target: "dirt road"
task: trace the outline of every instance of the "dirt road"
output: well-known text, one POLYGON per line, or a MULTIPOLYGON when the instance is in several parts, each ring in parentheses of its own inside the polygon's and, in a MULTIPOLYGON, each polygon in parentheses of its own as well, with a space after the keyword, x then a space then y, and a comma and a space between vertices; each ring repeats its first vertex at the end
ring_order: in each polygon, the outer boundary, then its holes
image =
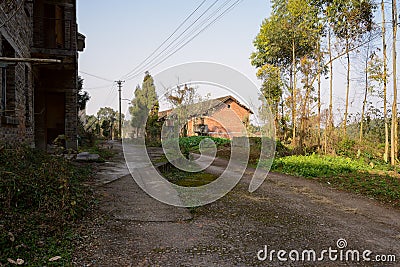
MULTIPOLYGON (((218 201, 203 207, 190 209, 172 207, 161 203, 146 195, 136 184, 130 175, 126 175, 121 178, 95 188, 102 199, 98 210, 92 212, 82 224, 81 238, 77 245, 73 261, 76 266, 343 266, 400 266, 400 211, 384 206, 373 200, 332 189, 327 185, 300 178, 271 173, 261 187, 254 194, 247 191, 252 170, 247 170, 245 176, 232 192, 218 201), (395 260, 392 255, 396 257, 396 262, 376 262, 377 259, 395 260), (355 260, 358 254, 361 261, 355 260)), ((115 159, 120 163, 124 160, 121 155, 115 159)))

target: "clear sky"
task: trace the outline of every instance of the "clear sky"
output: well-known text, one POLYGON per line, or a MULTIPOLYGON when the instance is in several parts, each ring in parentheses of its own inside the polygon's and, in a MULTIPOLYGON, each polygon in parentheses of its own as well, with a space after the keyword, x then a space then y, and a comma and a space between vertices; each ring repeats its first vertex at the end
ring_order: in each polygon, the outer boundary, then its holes
MULTIPOLYGON (((158 0, 136 1, 120 0, 114 1, 98 0, 94 1, 80 0, 78 4, 78 15, 79 31, 87 37, 85 51, 79 55, 79 70, 110 80, 110 81, 95 78, 83 73, 79 73, 84 79, 84 86, 91 96, 87 109, 87 114, 94 114, 101 106, 109 106, 118 109, 117 87, 112 88, 112 81, 119 79, 133 69, 155 50, 204 0, 179 1, 175 0, 162 1, 158 0)), ((199 35, 183 48, 157 67, 148 69, 153 76, 168 67, 183 63, 198 61, 210 61, 228 65, 245 74, 254 82, 260 84, 255 75, 255 69, 251 66, 249 58, 251 53, 254 49, 252 43, 259 30, 261 23, 270 13, 270 1, 246 0, 241 2, 233 9, 199 35)), ((142 74, 137 77, 125 83, 123 89, 123 98, 132 99, 134 89, 137 84, 141 84, 144 75, 142 74)), ((189 21, 181 28, 180 33, 203 12, 216 1, 207 0, 189 21)), ((226 1, 220 0, 206 14, 210 14, 226 1)), ((123 101, 122 110, 126 110, 129 101, 123 101)), ((228 1, 227 8, 236 1, 228 1)), ((140 72, 144 73, 145 69, 140 72)))
MULTIPOLYGON (((94 1, 84 0, 78 0, 78 15, 79 31, 87 36, 85 52, 80 53, 79 66, 80 70, 107 79, 103 80, 80 73, 84 80, 84 86, 91 96, 87 109, 88 114, 95 114, 101 106, 109 106, 118 110, 118 92, 112 81, 122 78, 139 64, 170 36, 173 32, 204 0, 148 0, 144 1, 118 0, 114 1, 98 0, 94 1)), ((250 63, 249 56, 254 51, 253 40, 259 31, 261 23, 271 13, 269 0, 243 0, 233 9, 199 35, 178 52, 156 67, 140 68, 138 76, 123 85, 123 99, 132 99, 135 86, 142 83, 143 75, 147 69, 153 76, 167 68, 179 64, 197 61, 209 61, 227 65, 239 71, 247 76, 259 87, 260 82, 255 75, 256 71, 250 63)), ((340 120, 344 112, 346 73, 345 58, 335 61, 334 84, 334 110, 336 117, 340 120)), ((358 78, 362 69, 358 66, 352 67, 352 82, 350 94, 350 112, 360 112, 364 89, 363 83, 358 78)), ((183 31, 202 13, 215 2, 215 4, 204 18, 225 3, 229 6, 237 0, 206 0, 202 6, 178 33, 183 31)), ((324 79, 322 92, 323 110, 328 107, 328 80, 324 79)), ((389 62, 391 58, 391 36, 388 32, 388 44, 389 62)), ((126 112, 129 101, 123 100, 121 109, 126 112)), ((353 63, 360 59, 360 54, 352 56, 353 63)), ((391 98, 391 82, 388 97, 391 98)), ((391 18, 390 9, 386 17, 391 18)), ((377 12, 379 22, 379 10, 377 12)))

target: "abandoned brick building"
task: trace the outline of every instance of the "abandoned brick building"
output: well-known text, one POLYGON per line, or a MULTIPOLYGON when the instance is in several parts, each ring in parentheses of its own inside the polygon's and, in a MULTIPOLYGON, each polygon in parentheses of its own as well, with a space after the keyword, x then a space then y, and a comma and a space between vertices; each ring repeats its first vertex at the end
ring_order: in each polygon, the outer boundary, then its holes
POLYGON ((58 135, 65 135, 65 147, 75 149, 77 145, 77 89, 78 51, 83 51, 85 44, 85 37, 77 32, 76 0, 9 0, 0 2, 0 57, 1 88, 0 101, 0 141, 11 146, 24 143, 44 150, 58 135))
MULTIPOLYGON (((206 135, 208 136, 232 139, 234 137, 244 136, 252 111, 233 97, 230 95, 198 103, 190 106, 188 110, 189 110, 187 115, 188 119, 186 126, 187 136, 206 135)), ((173 120, 168 121, 168 117, 175 110, 172 109, 159 112, 159 120, 166 123, 168 128, 168 123, 173 124, 173 120)))

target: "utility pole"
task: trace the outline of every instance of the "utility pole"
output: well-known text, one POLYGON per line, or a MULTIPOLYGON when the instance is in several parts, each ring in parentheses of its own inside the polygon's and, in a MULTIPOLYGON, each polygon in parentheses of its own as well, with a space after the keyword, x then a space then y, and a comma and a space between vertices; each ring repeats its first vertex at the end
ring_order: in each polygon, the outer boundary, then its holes
POLYGON ((118 84, 119 98, 119 138, 123 139, 122 138, 122 120, 121 103, 121 96, 122 88, 122 84, 126 82, 124 81, 119 80, 115 82, 118 84))

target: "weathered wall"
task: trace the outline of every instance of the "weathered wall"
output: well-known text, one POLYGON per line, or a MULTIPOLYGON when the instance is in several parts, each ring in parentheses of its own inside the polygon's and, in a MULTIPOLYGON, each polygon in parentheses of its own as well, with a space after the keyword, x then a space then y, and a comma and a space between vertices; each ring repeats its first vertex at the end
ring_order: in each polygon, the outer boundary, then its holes
MULTIPOLYGON (((29 58, 61 59, 63 63, 52 65, 33 65, 26 63, 19 63, 7 68, 7 105, 0 114, 0 142, 12 146, 23 143, 45 149, 52 140, 48 136, 58 131, 57 126, 63 126, 59 132, 67 137, 66 144, 68 148, 77 149, 77 125, 78 121, 77 112, 77 39, 76 0, 43 0, 27 1, 19 0, 17 1, 0 1, 0 21, 5 22, 4 27, 0 27, 0 56, 6 57, 29 58), (64 34, 62 46, 58 42, 55 46, 46 42, 55 36, 51 33, 51 29, 45 29, 45 20, 50 20, 62 22, 64 34), (65 113, 63 117, 53 118, 51 112, 47 110, 46 102, 50 94, 63 94, 61 104, 65 113), (45 17, 45 4, 56 5, 62 9, 62 18, 45 17), (55 124, 54 119, 60 120, 55 124), (56 128, 50 128, 57 124, 56 128), (12 78, 9 73, 13 73, 12 78)), ((0 68, 0 89, 2 80, 2 72, 0 68)))
MULTIPOLYGON (((6 108, 1 112, 0 129, 0 142, 12 146, 22 143, 30 145, 34 144, 33 100, 32 70, 29 64, 23 63, 19 63, 15 65, 6 67, 7 78, 6 108)), ((31 4, 24 4, 19 8, 21 1, 15 1, 14 6, 9 6, 9 1, 3 1, 0 5, 0 20, 6 23, 0 29, 1 36, 0 41, 0 52, 1 56, 12 57, 30 57, 30 51, 32 36, 31 18, 32 12, 32 8, 31 4)), ((3 82, 2 75, 3 69, 0 70, 0 87, 3 82)))
MULTIPOLYGON (((234 101, 228 100, 222 108, 218 110, 209 117, 204 117, 204 124, 208 125, 209 133, 210 136, 214 137, 229 138, 241 136, 245 135, 245 127, 244 122, 249 115, 249 111, 244 108, 238 104, 234 101)), ((194 132, 194 120, 191 120, 188 124, 188 135, 190 136, 197 135, 194 132)), ((199 123, 199 120, 196 121, 199 123)))
POLYGON ((45 117, 37 116, 36 121, 36 141, 37 147, 44 149, 54 141, 56 135, 65 135, 66 139, 65 144, 67 148, 77 149, 77 126, 78 122, 77 105, 77 59, 78 55, 77 50, 77 35, 76 12, 76 5, 75 0, 36 0, 34 10, 34 33, 32 55, 36 57, 62 59, 62 64, 50 66, 38 66, 34 67, 35 79, 35 89, 36 93, 35 100, 35 109, 44 111, 45 117), (56 97, 58 105, 63 105, 64 117, 60 116, 59 112, 52 112, 53 107, 48 106, 46 103, 47 99, 54 97, 54 94, 59 95, 56 97), (60 22, 64 33, 61 44, 56 37, 58 33, 51 21, 56 17, 55 21, 60 22), (44 16, 57 9, 62 11, 59 15, 53 13, 50 17, 44 16))

